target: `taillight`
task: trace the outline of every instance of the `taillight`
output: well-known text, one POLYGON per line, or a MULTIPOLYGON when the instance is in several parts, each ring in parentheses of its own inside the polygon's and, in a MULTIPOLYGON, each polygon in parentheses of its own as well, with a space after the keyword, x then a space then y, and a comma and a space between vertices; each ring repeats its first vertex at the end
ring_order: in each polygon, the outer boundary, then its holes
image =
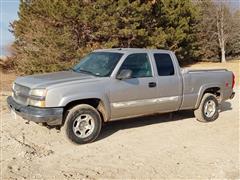
POLYGON ((235 84, 235 76, 233 72, 232 74, 232 88, 234 88, 235 84))

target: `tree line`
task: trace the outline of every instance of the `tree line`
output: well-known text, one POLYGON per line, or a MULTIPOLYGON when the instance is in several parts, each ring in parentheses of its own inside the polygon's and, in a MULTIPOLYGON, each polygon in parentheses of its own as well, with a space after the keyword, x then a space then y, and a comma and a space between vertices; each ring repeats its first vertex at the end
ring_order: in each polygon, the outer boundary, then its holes
POLYGON ((18 71, 28 74, 39 72, 47 72, 56 71, 68 68, 77 62, 79 58, 93 50, 99 48, 131 47, 168 49, 174 51, 179 59, 180 64, 186 64, 197 60, 210 59, 219 59, 219 61, 225 62, 227 57, 236 57, 240 55, 240 26, 239 22, 240 14, 240 10, 232 12, 227 4, 214 2, 210 0, 133 0, 55 0, 21 0, 19 10, 19 19, 15 21, 11 24, 11 30, 15 36, 15 40, 12 47, 13 49, 12 63, 14 68, 18 71))

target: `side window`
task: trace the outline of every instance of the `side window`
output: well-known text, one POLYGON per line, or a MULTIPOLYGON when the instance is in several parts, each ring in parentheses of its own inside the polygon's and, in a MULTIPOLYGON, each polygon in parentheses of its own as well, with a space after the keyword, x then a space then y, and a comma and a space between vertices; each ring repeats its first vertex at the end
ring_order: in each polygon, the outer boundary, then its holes
POLYGON ((148 56, 146 53, 135 53, 137 54, 132 54, 127 57, 124 61, 120 68, 119 72, 124 69, 128 69, 132 71, 132 78, 149 77, 153 76, 152 75, 152 72, 151 67, 148 56))
POLYGON ((159 53, 155 54, 154 53, 154 57, 156 64, 159 77, 160 76, 169 76, 174 75, 174 68, 172 60, 169 54, 159 53))

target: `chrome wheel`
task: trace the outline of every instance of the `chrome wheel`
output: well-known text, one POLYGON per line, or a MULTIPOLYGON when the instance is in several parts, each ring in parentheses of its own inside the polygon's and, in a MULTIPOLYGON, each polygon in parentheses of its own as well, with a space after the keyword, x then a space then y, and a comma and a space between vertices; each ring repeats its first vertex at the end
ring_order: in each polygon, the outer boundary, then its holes
POLYGON ((76 136, 81 138, 85 138, 91 135, 95 127, 95 125, 94 120, 92 116, 88 114, 82 114, 80 115, 74 120, 73 125, 73 131, 76 136))
POLYGON ((206 117, 210 118, 211 117, 215 114, 216 110, 216 105, 214 101, 212 100, 208 100, 210 101, 207 101, 204 107, 204 113, 206 116, 206 117))

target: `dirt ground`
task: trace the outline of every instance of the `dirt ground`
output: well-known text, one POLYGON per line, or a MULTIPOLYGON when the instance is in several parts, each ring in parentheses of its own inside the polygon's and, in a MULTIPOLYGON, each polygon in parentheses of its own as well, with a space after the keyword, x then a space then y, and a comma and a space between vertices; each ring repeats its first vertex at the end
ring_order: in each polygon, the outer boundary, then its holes
MULTIPOLYGON (((183 111, 174 113, 172 118, 167 114, 150 116, 111 123, 103 127, 101 134, 97 141, 93 143, 84 145, 74 145, 65 140, 63 133, 52 128, 51 130, 36 124, 27 122, 20 118, 13 118, 6 109, 5 99, 10 93, 8 87, 11 80, 3 78, 5 82, 1 83, 7 88, 2 87, 1 104, 2 108, 1 115, 1 170, 0 179, 72 179, 87 178, 91 179, 108 178, 160 179, 158 178, 177 179, 181 178, 188 179, 219 178, 236 179, 240 179, 239 132, 240 108, 239 104, 240 96, 240 88, 238 83, 236 90, 236 97, 232 100, 227 101, 221 104, 220 111, 220 117, 216 121, 209 123, 201 123, 195 120, 193 113, 190 111, 183 111)), ((239 77, 239 62, 226 63, 228 64, 202 63, 192 66, 193 68, 218 67, 226 67, 230 70, 233 70, 237 78, 239 77)))

